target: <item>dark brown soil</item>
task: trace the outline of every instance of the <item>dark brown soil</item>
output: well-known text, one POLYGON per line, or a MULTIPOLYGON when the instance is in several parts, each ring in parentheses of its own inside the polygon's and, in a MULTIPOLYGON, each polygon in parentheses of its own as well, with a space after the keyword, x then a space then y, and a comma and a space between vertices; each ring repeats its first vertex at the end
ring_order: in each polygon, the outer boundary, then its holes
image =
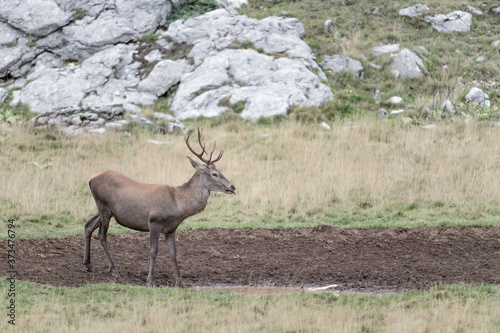
MULTIPOLYGON (((500 227, 448 227, 426 228, 349 229, 320 226, 316 228, 272 230, 262 229, 244 230, 224 229, 186 230, 177 232, 178 260, 183 281, 188 286, 213 286, 218 285, 241 286, 286 286, 295 287, 339 284, 341 290, 380 290, 426 289, 439 283, 445 283, 500 284, 500 227)), ((19 279, 59 286, 80 286, 90 283, 116 282, 126 284, 145 285, 149 262, 149 233, 108 235, 111 254, 122 277, 118 280, 111 276, 99 241, 93 238, 91 256, 96 273, 88 273, 83 266, 83 235, 60 238, 17 240, 16 245, 16 267, 19 279)), ((172 272, 165 243, 162 241, 156 263, 156 282, 159 287, 173 284, 172 272)), ((7 262, 5 249, 2 253, 3 261, 7 262)), ((6 241, 2 241, 3 248, 7 249, 6 241)))

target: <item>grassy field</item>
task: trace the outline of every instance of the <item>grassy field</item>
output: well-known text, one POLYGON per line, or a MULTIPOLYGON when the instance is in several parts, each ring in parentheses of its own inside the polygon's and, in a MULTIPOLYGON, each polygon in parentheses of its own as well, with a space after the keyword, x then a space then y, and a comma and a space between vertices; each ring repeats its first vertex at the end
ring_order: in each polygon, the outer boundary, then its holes
MULTIPOLYGON (((500 330, 500 292, 496 286, 439 286, 427 292, 411 292, 381 296, 357 295, 336 295, 326 292, 317 294, 303 292, 275 295, 235 294, 228 291, 157 289, 110 284, 90 285, 79 288, 57 288, 25 282, 18 284, 16 331, 21 332, 263 332, 462 332, 494 332, 500 330)), ((0 282, 1 297, 6 299, 4 290, 9 289, 3 278, 0 282)), ((0 331, 7 332, 10 326, 5 319, 0 321, 0 331)))
MULTIPOLYGON (((237 196, 213 195, 206 210, 182 224, 181 228, 222 227, 268 227, 272 228, 312 226, 321 223, 347 227, 432 226, 447 224, 498 225, 500 191, 497 178, 499 148, 497 141, 499 128, 490 122, 440 122, 437 130, 405 125, 400 119, 378 120, 374 116, 334 122, 329 132, 314 124, 304 124, 290 120, 276 124, 259 126, 242 121, 232 121, 214 125, 207 121, 190 123, 191 127, 204 126, 208 142, 215 139, 226 152, 218 167, 237 187, 237 196)), ((370 332, 491 332, 499 329, 500 296, 497 286, 442 286, 429 291, 376 296, 295 293, 283 295, 236 295, 227 291, 156 289, 119 285, 91 285, 81 288, 58 288, 16 281, 17 330, 29 332, 129 331, 138 332, 174 331, 179 332, 247 331, 276 332, 370 332)), ((145 182, 183 184, 193 173, 186 158, 187 150, 180 134, 162 136, 138 128, 129 136, 120 131, 103 135, 68 136, 57 132, 32 132, 23 125, 1 124, 0 137, 6 139, 0 144, 2 224, 6 233, 7 218, 16 218, 16 238, 59 236, 83 233, 83 224, 96 210, 86 181, 94 173, 108 168, 117 169, 145 182), (148 143, 149 138, 172 142, 162 145, 148 143)), ((7 279, 1 279, 0 289, 5 305, 9 301, 7 279)), ((112 221, 111 232, 128 232, 112 221)), ((0 320, 0 331, 10 325, 0 320)))
MULTIPOLYGON (((326 55, 340 54, 360 60, 363 53, 364 79, 352 75, 325 73, 336 99, 321 108, 294 108, 285 118, 251 123, 235 119, 230 113, 213 120, 192 120, 186 123, 193 128, 204 127, 207 142, 215 140, 226 152, 217 166, 237 187, 237 196, 213 194, 205 211, 185 221, 180 228, 276 228, 313 226, 321 223, 345 227, 435 226, 444 225, 500 225, 499 130, 497 125, 500 94, 493 82, 500 71, 500 53, 489 44, 500 37, 497 15, 474 16, 471 33, 451 35, 438 34, 423 20, 400 17, 396 12, 415 3, 408 1, 273 1, 251 0, 241 13, 259 19, 273 14, 299 18, 306 30, 305 40, 320 60, 326 55), (381 43, 401 43, 403 47, 425 46, 430 53, 423 56, 428 72, 422 80, 394 80, 389 70, 390 56, 374 57, 370 49, 381 43), (375 113, 380 106, 390 109, 390 105, 376 105, 372 97, 376 89, 381 89, 383 101, 394 95, 402 96, 406 115, 383 120, 376 118, 375 113), (464 97, 474 83, 490 95, 492 109, 471 108, 464 97), (440 105, 448 97, 458 111, 454 116, 441 112, 440 105), (338 30, 330 34, 323 33, 323 22, 328 19, 335 21, 338 30), (327 120, 332 128, 329 132, 318 125, 327 120), (383 67, 380 71, 369 67, 366 62, 373 62, 383 67), (438 124, 436 130, 425 130, 421 125, 438 124), (488 60, 480 64, 474 60, 483 54, 488 60), (377 7, 380 14, 370 14, 377 7)), ((295 293, 282 295, 239 295, 228 291, 156 289, 118 285, 90 285, 80 288, 59 288, 16 281, 16 330, 22 332, 97 332, 104 331, 161 332, 492 332, 500 330, 500 293, 497 286, 440 286, 428 291, 379 296, 295 293)), ((34 131, 14 117, 28 114, 26 107, 11 108, 0 104, 0 219, 3 229, 0 238, 7 239, 7 219, 16 218, 16 238, 60 236, 83 233, 83 225, 96 211, 87 183, 92 174, 107 169, 117 169, 143 182, 182 185, 194 172, 186 157, 188 151, 180 134, 160 135, 154 129, 131 125, 124 130, 98 135, 69 136, 56 131, 34 131), (148 143, 149 139, 170 142, 161 146, 148 143)), ((447 13, 471 5, 480 9, 483 2, 425 1, 433 13, 447 13)), ((0 284, 2 307, 9 301, 7 280, 2 278, 0 284)), ((151 111, 169 112, 167 99, 160 99, 151 111)), ((110 233, 129 232, 112 222, 110 233)), ((5 317, 0 322, 0 332, 11 328, 5 317)), ((191 1, 189 11, 198 11, 200 6, 191 1)), ((204 1, 202 6, 212 7, 211 1, 204 1)))
MULTIPOLYGON (((205 126, 207 143, 215 139, 219 146, 225 148, 225 153, 217 168, 237 186, 237 196, 213 194, 205 211, 187 220, 182 228, 219 227, 266 227, 275 228, 312 226, 321 223, 344 227, 467 225, 499 225, 500 181, 498 177, 500 147, 497 143, 499 128, 490 122, 453 123, 444 121, 437 130, 431 130, 404 125, 398 120, 381 120, 366 117, 355 121, 337 121, 329 132, 314 124, 305 125, 294 121, 285 121, 277 125, 257 126, 251 123, 233 121, 213 127, 206 123, 193 123, 192 126, 205 126)), ((22 126, 2 125, 0 135, 9 139, 0 144, 2 172, 0 176, 0 202, 5 222, 9 218, 17 218, 18 237, 41 237, 82 233, 85 221, 95 214, 96 208, 88 186, 88 180, 92 174, 108 169, 117 169, 143 182, 182 185, 194 172, 185 155, 189 154, 181 134, 160 136, 139 130, 128 136, 121 131, 100 136, 93 135, 69 136, 55 132, 30 133, 22 126), (171 142, 163 145, 148 143, 151 138, 171 142)), ((112 231, 121 231, 114 222, 112 231)))

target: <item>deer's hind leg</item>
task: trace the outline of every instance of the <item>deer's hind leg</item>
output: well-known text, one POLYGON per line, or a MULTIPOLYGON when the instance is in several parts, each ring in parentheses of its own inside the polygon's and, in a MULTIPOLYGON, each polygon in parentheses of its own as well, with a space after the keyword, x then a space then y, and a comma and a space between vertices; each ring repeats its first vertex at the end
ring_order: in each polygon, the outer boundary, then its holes
POLYGON ((112 213, 109 209, 103 208, 99 210, 100 220, 99 231, 98 235, 105 254, 108 259, 109 263, 109 269, 113 276, 120 279, 120 275, 114 264, 114 263, 110 255, 107 243, 107 234, 111 217, 112 217, 112 213))
POLYGON ((100 224, 100 217, 99 213, 93 217, 86 222, 85 227, 85 236, 84 259, 84 264, 89 272, 94 272, 94 269, 90 261, 90 249, 91 235, 100 224))

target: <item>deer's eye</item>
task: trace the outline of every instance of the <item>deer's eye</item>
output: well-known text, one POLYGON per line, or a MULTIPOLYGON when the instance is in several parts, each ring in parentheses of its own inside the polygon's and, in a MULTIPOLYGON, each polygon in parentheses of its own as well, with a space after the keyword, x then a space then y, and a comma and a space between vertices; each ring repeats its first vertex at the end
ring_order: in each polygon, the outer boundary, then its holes
POLYGON ((212 176, 216 178, 218 177, 218 174, 216 173, 212 173, 212 176))

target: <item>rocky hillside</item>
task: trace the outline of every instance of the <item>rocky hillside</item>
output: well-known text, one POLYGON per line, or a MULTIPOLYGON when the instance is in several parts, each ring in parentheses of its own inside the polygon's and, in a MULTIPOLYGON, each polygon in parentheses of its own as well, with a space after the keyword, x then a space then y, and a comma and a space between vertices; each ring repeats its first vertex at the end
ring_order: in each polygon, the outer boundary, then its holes
POLYGON ((222 2, 220 8, 195 17, 173 20, 179 9, 197 2, 169 1, 165 0, 113 1, 10 0, 0 3, 0 100, 3 114, 15 112, 22 106, 39 115, 33 120, 36 126, 60 125, 69 132, 79 132, 85 128, 101 132, 107 127, 119 127, 130 121, 151 122, 140 114, 143 107, 167 100, 166 108, 156 108, 155 118, 168 119, 172 126, 183 126, 178 120, 200 116, 209 117, 230 113, 252 120, 292 113, 301 118, 324 120, 349 112, 371 112, 382 117, 402 114, 410 122, 453 116, 497 118, 500 33, 497 25, 490 24, 500 17, 500 7, 474 6, 448 2, 411 5, 406 1, 388 4, 384 1, 366 2, 333 1, 327 9, 324 2, 253 1, 245 5, 242 1, 222 2), (476 46, 475 53, 466 44, 476 46))

